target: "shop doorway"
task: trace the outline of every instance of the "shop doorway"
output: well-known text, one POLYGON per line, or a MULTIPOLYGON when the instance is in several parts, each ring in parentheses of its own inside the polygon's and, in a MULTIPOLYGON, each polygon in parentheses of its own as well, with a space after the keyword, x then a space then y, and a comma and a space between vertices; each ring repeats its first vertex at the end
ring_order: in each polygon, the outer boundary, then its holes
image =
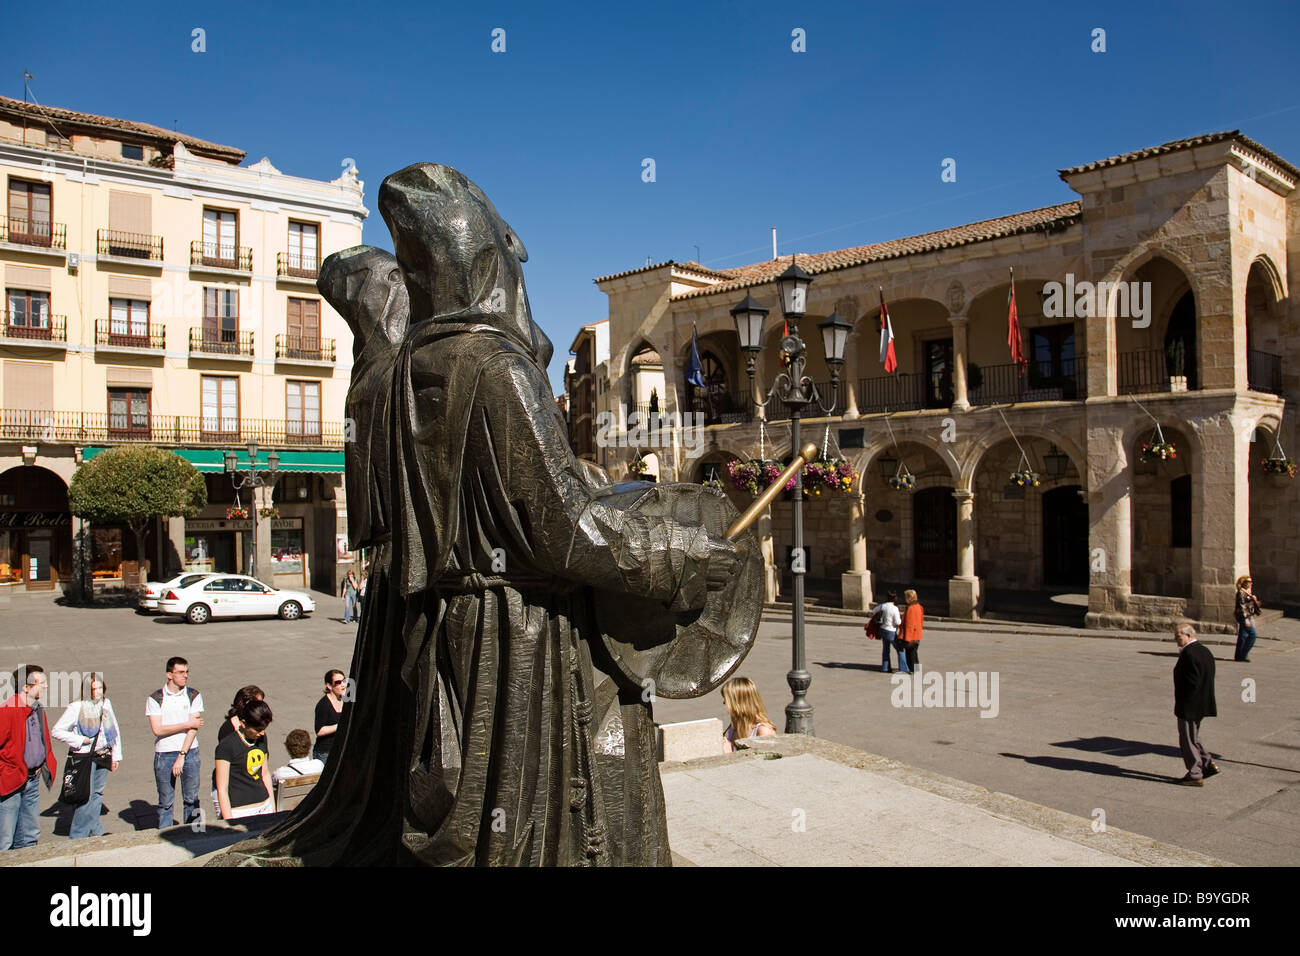
POLYGON ((238 573, 236 562, 236 534, 232 532, 198 532, 185 535, 184 570, 205 571, 220 573, 238 573))

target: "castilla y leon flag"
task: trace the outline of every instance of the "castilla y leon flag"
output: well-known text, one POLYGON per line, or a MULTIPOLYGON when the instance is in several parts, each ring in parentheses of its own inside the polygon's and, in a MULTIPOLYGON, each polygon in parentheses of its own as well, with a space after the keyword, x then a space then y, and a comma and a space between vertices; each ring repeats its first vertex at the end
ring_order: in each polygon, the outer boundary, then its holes
POLYGON ((1022 340, 1015 300, 1014 277, 1013 271, 1008 300, 1008 343, 1013 361, 1022 368, 1027 366, 1028 362, 1023 352, 1022 340))
POLYGON ((685 376, 685 382, 699 388, 705 388, 705 383, 702 376, 702 367, 698 349, 697 331, 693 329, 689 361, 685 376))
POLYGON ((893 343, 894 339, 890 317, 883 296, 883 289, 880 289, 880 360, 886 373, 892 374, 898 367, 893 343))

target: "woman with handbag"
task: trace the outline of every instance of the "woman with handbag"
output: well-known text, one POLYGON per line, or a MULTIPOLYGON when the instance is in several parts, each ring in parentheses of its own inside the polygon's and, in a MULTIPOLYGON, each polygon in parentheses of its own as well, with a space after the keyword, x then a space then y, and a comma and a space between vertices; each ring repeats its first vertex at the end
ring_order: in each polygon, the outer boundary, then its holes
POLYGON ((876 624, 876 633, 882 643, 882 673, 891 673, 891 651, 896 649, 898 658, 898 672, 903 673, 910 673, 909 666, 905 656, 904 648, 897 641, 898 632, 901 626, 902 618, 896 604, 897 598, 896 592, 890 591, 883 602, 873 611, 873 619, 876 624))
POLYGON ((918 669, 918 647, 923 635, 924 612, 916 591, 908 588, 904 593, 906 608, 902 616, 902 628, 898 635, 897 642, 905 656, 907 669, 914 672, 918 669))
POLYGON ((70 749, 63 777, 63 787, 60 797, 61 802, 76 806, 69 833, 70 839, 105 835, 100 819, 103 794, 109 772, 117 769, 122 758, 121 735, 102 675, 90 674, 84 679, 82 699, 70 704, 51 731, 51 736, 69 745, 70 749))
POLYGON ((1237 579, 1235 609, 1234 616, 1238 624, 1238 635, 1234 657, 1236 662, 1249 662, 1249 654, 1257 639, 1257 632, 1252 620, 1261 613, 1261 603, 1253 591, 1253 579, 1246 575, 1237 579))

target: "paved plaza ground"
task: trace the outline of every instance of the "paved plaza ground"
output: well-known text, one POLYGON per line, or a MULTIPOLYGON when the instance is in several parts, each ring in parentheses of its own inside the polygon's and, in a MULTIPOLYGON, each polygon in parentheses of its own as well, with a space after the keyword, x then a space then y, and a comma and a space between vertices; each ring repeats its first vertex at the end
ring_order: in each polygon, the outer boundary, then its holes
MULTIPOLYGON (((808 627, 810 695, 819 737, 1089 820, 1104 818, 1106 825, 1237 864, 1300 865, 1300 722, 1294 704, 1300 697, 1300 640, 1260 641, 1249 664, 1233 663, 1229 644, 1210 643, 1218 661, 1218 718, 1205 721, 1203 734, 1224 772, 1199 790, 1171 785, 1182 773, 1172 709, 1174 644, 1160 637, 1099 637, 1093 632, 992 623, 980 626, 931 624, 921 647, 922 662, 928 672, 979 671, 998 674, 997 717, 981 717, 979 707, 904 708, 892 706, 890 677, 879 673, 879 646, 863 639, 860 623, 816 617, 808 627), (1243 702, 1242 680, 1253 680, 1255 701, 1243 702)), ((146 695, 161 685, 166 657, 178 654, 189 659, 193 685, 204 693, 210 719, 200 736, 204 782, 209 779, 216 727, 237 687, 250 682, 263 686, 276 716, 270 733, 273 763, 283 762, 283 736, 296 727, 309 728, 325 669, 348 666, 356 628, 341 623, 340 601, 317 594, 322 610, 302 621, 221 621, 194 628, 170 618, 140 616, 122 606, 90 609, 58 606, 50 595, 0 595, 0 669, 31 660, 52 671, 103 670, 125 731, 125 760, 106 789, 104 826, 110 834, 154 827, 151 739, 143 713, 146 695)), ((791 646, 788 620, 763 623, 757 645, 739 672, 755 679, 778 725, 782 724, 791 646)), ((660 723, 714 716, 726 719, 719 693, 694 701, 658 700, 654 715, 660 723)), ((685 794, 694 784, 665 775, 666 792, 685 794)), ((44 816, 42 842, 55 840, 56 815, 44 816)), ((797 761, 789 761, 783 786, 798 789, 797 761)), ((730 785, 734 797, 750 770, 738 768, 730 785)), ((780 798, 797 805, 810 803, 792 792, 780 798)))

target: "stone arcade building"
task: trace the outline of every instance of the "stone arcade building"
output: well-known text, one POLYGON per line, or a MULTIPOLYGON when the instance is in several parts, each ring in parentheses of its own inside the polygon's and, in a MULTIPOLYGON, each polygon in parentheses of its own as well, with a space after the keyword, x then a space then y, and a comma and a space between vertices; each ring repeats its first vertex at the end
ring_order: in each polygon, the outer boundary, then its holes
MULTIPOLYGON (((1163 628, 1184 617, 1212 630, 1231 630, 1235 578, 1249 571, 1267 607, 1300 602, 1300 501, 1292 478, 1265 473, 1260 461, 1300 440, 1286 400, 1300 396, 1300 307, 1288 285, 1292 265, 1300 268, 1300 207, 1293 192, 1300 170, 1236 130, 1172 142, 1060 171, 1079 200, 937 232, 797 258, 814 279, 801 331, 809 347, 809 373, 831 406, 817 323, 835 310, 853 323, 837 407, 808 411, 804 434, 852 461, 861 476, 852 494, 819 497, 804 504, 810 591, 861 609, 882 589, 915 586, 931 612, 967 617, 1075 606, 1075 619, 1097 627, 1163 628), (898 371, 886 376, 879 362, 879 286, 883 288, 894 328, 898 371), (1007 301, 1012 267, 1027 371, 1012 365, 1007 344, 1007 301), (1150 464, 1139 454, 1158 424, 1178 457, 1150 464), (1022 489, 1008 482, 1022 447, 1042 484, 1022 489), (918 480, 911 493, 887 485, 900 460, 918 480), (1108 284, 1091 310, 1084 283, 1108 284), (1074 291, 1067 302, 1049 283, 1074 291)), ((748 292, 772 309, 756 379, 764 392, 776 373, 781 323, 773 278, 790 265, 789 256, 725 271, 669 261, 596 279, 610 300, 610 402, 632 405, 637 357, 653 351, 664 358, 664 413, 695 411, 707 422, 702 454, 658 448, 664 476, 696 482, 719 472, 739 506, 749 499, 726 482, 726 461, 790 455, 788 412, 771 404, 763 427, 754 411, 730 310, 748 292), (684 384, 693 326, 698 329, 705 389, 684 384)), ((768 599, 786 588, 792 506, 779 500, 759 526, 769 569, 768 599)), ((610 469, 620 477, 635 449, 616 448, 610 469)))

